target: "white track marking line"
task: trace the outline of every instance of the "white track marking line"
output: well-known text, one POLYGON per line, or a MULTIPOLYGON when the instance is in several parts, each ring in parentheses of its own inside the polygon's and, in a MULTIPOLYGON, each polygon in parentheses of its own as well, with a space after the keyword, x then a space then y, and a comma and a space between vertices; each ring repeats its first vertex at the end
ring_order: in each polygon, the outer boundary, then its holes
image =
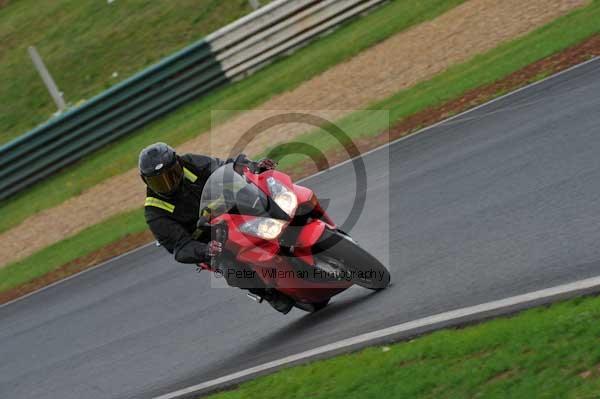
MULTIPOLYGON (((296 181, 296 183, 300 183, 309 179, 320 175, 335 168, 340 167, 350 162, 359 157, 363 157, 387 147, 389 147, 401 141, 409 139, 454 120, 466 114, 470 113, 528 89, 560 76, 578 68, 600 60, 600 56, 598 56, 579 64, 575 65, 557 73, 540 80, 527 85, 482 104, 419 130, 408 135, 387 143, 361 154, 358 156, 344 161, 334 165, 327 169, 296 181)), ((98 265, 63 279, 18 298, 1 305, 0 308, 11 304, 40 292, 100 267, 117 259, 134 253, 153 244, 150 243, 104 262, 98 265)))
POLYGON ((376 340, 414 331, 465 318, 480 316, 484 316, 490 312, 502 310, 510 310, 517 306, 533 302, 538 302, 593 289, 600 290, 600 276, 574 282, 524 294, 446 312, 404 323, 345 339, 310 350, 269 362, 218 378, 154 398, 155 399, 172 399, 216 388, 262 372, 271 371, 286 365, 318 356, 351 348, 356 346, 365 345, 376 340))

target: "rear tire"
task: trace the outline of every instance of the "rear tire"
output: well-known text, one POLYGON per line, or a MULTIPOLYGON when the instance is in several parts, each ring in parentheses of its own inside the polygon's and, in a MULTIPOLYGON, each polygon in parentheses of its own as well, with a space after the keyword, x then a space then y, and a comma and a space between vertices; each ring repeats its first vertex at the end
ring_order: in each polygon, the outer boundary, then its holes
POLYGON ((314 247, 315 251, 313 252, 316 264, 320 261, 344 270, 350 280, 355 284, 368 289, 375 290, 381 290, 387 288, 390 283, 391 276, 387 268, 368 252, 360 247, 349 235, 339 231, 334 231, 326 229, 318 243, 314 247))

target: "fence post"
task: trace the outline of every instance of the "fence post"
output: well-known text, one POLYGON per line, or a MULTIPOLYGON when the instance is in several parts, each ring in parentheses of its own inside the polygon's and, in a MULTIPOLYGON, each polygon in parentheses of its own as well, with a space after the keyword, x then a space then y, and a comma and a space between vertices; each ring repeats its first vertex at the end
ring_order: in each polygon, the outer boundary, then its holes
POLYGON ((66 109, 66 106, 64 100, 53 79, 36 49, 32 45, 28 49, 29 54, 40 76, 44 82, 59 111, 62 112, 66 109))
POLYGON ((258 0, 249 0, 249 3, 251 7, 255 10, 261 7, 260 1, 258 0))

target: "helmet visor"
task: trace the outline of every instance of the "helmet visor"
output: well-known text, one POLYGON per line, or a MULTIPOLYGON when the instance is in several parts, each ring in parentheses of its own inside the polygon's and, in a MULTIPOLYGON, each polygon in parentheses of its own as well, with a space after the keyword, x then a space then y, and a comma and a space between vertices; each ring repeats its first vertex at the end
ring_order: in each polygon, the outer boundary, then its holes
POLYGON ((144 180, 150 189, 155 192, 161 194, 168 194, 174 192, 180 184, 183 177, 183 169, 179 162, 175 162, 174 164, 166 168, 160 174, 152 176, 144 176, 144 180))

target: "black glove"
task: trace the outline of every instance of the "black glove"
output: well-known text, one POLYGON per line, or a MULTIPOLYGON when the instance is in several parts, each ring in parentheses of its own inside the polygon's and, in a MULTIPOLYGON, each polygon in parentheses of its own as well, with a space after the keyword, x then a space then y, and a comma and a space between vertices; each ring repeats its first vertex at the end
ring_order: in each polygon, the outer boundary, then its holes
POLYGON ((207 244, 206 255, 211 258, 215 257, 221 254, 223 249, 222 245, 219 241, 213 240, 207 244))
POLYGON ((243 175, 243 171, 246 166, 250 167, 252 162, 247 158, 245 154, 239 154, 235 159, 233 165, 234 169, 238 174, 243 175))
POLYGON ((271 159, 267 158, 263 158, 257 162, 257 165, 258 173, 261 173, 268 170, 274 170, 278 163, 271 159))

